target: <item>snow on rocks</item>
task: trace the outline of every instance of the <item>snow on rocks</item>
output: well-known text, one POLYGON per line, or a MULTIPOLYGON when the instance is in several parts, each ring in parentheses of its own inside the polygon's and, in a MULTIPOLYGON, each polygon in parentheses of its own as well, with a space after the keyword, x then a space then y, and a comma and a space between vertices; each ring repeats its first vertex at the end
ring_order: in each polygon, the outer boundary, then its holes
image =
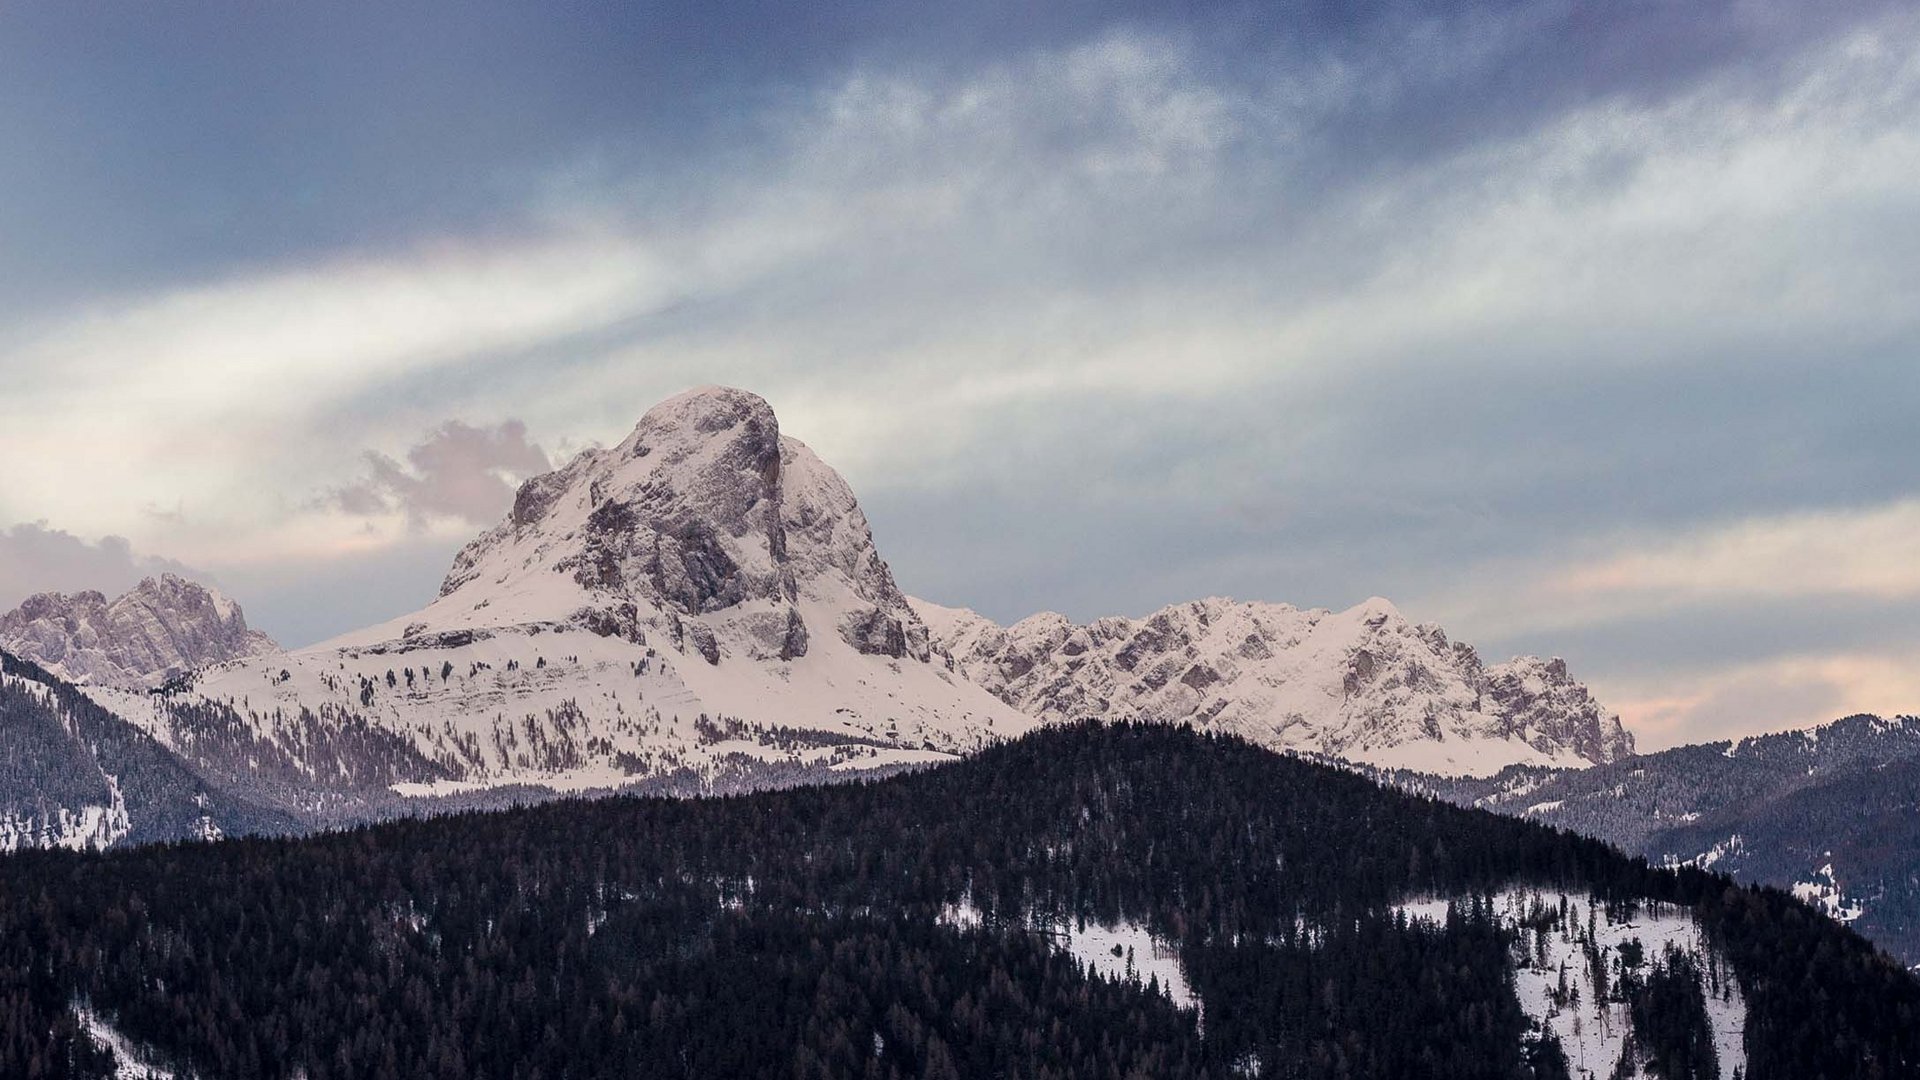
POLYGON ((134 589, 111 601, 95 590, 75 594, 43 593, 28 598, 17 609, 0 616, 0 647, 72 681, 119 688, 146 689, 179 674, 216 662, 267 655, 278 648, 269 637, 248 627, 241 607, 217 591, 172 574, 142 580, 134 589))
POLYGON ((1449 775, 1489 775, 1508 765, 1584 766, 1630 755, 1633 743, 1617 717, 1606 713, 1559 659, 1527 657, 1485 667, 1470 645, 1450 641, 1440 627, 1411 623, 1388 601, 1376 597, 1343 612, 1213 598, 1164 608, 1143 619, 1104 618, 1081 626, 1056 613, 1041 613, 1004 628, 970 611, 914 600, 915 607, 958 673, 1044 722, 1088 718, 1192 723, 1203 729, 1227 731, 1271 748, 1312 752, 1383 767, 1449 775))
POLYGON ((709 386, 661 402, 615 447, 586 451, 558 470, 523 483, 509 517, 460 551, 437 597, 423 610, 302 650, 214 666, 180 693, 130 708, 165 745, 192 752, 182 738, 182 705, 208 701, 233 710, 252 734, 297 759, 336 733, 372 729, 380 752, 357 750, 351 780, 408 795, 438 795, 522 783, 568 792, 616 788, 646 777, 761 767, 818 774, 946 760, 1031 729, 1035 721, 933 661, 927 632, 875 549, 868 524, 846 482, 799 441, 783 436, 768 403, 745 391, 709 386))

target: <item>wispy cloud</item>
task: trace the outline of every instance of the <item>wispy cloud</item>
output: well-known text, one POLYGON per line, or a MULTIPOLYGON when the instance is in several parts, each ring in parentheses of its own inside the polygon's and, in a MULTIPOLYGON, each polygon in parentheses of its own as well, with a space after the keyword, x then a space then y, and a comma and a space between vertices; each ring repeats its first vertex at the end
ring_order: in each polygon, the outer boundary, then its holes
POLYGON ((1751 594, 1778 596, 1852 595, 1885 600, 1920 600, 1920 499, 1857 510, 1821 511, 1751 519, 1662 540, 1571 567, 1549 590, 1570 599, 1630 599, 1638 603, 1678 603, 1751 594))
POLYGON ((1863 652, 1837 653, 1814 652, 1697 673, 1686 680, 1668 680, 1662 685, 1621 681, 1609 701, 1651 750, 1684 743, 1790 729, 1858 713, 1920 715, 1920 654, 1911 644, 1863 652))

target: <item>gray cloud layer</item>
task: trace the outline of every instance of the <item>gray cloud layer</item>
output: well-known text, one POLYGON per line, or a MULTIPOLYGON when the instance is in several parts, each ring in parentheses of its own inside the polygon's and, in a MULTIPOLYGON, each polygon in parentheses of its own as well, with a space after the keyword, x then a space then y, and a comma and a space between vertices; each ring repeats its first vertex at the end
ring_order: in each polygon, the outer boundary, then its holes
POLYGON ((165 559, 135 554, 128 539, 110 535, 94 543, 42 523, 20 524, 0 531, 0 611, 10 610, 27 597, 42 592, 75 592, 95 589, 112 598, 136 585, 142 578, 168 572, 206 579, 185 565, 165 559))

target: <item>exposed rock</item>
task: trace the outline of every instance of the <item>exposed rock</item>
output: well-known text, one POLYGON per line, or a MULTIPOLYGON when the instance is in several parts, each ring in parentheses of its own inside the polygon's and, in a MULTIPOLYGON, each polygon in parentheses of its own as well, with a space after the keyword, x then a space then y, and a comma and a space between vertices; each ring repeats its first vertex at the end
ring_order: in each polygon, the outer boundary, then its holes
POLYGON ((143 580, 134 589, 111 601, 95 590, 69 595, 47 592, 28 598, 20 607, 0 618, 0 647, 72 681, 132 689, 156 686, 176 675, 207 665, 273 653, 278 647, 265 635, 248 627, 241 607, 214 590, 172 574, 143 580))
POLYGON ((554 472, 523 483, 509 519, 461 551, 441 590, 443 617, 492 623, 554 617, 549 600, 557 591, 573 591, 573 621, 602 633, 635 634, 669 616, 708 628, 676 632, 672 638, 712 663, 742 656, 791 662, 806 656, 824 628, 863 654, 928 661, 929 634, 874 547, 869 525, 845 481, 800 442, 782 435, 770 406, 753 393, 710 386, 672 398, 648 411, 627 439, 611 449, 588 451, 554 472), (833 626, 807 626, 823 607, 833 615, 833 626))
POLYGON ((955 669, 1005 701, 1044 721, 1092 718, 1186 722, 1239 734, 1262 744, 1442 772, 1487 774, 1513 762, 1607 762, 1632 753, 1631 737, 1558 662, 1526 657, 1485 669, 1471 646, 1451 641, 1438 626, 1410 624, 1389 602, 1376 598, 1342 613, 1215 599, 1170 606, 1142 620, 1103 619, 1082 627, 1055 613, 1043 613, 1004 628, 969 612, 915 602, 955 669))
POLYGON ((787 612, 786 627, 779 656, 783 660, 793 660, 805 655, 808 647, 808 633, 803 619, 795 609, 789 608, 787 612))
POLYGON ((897 659, 913 655, 915 659, 926 660, 926 642, 924 636, 915 641, 910 640, 907 626, 896 614, 873 608, 850 613, 841 623, 841 632, 844 639, 862 654, 890 656, 897 659))

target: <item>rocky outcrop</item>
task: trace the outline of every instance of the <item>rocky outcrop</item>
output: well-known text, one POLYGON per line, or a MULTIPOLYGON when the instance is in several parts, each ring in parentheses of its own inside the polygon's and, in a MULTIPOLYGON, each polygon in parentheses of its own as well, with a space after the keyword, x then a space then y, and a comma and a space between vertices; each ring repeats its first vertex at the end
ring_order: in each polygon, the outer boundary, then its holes
POLYGON ((212 589, 170 574, 144 580, 124 595, 111 600, 95 590, 72 594, 46 593, 33 596, 0 619, 0 647, 72 681, 130 689, 153 687, 173 676, 216 663, 273 653, 278 648, 268 636, 248 627, 240 606, 212 589))
POLYGON ((1088 718, 1182 722, 1239 734, 1260 744, 1437 772, 1486 774, 1516 761, 1574 763, 1612 761, 1632 753, 1632 737, 1568 673, 1564 661, 1525 657, 1486 668, 1470 645, 1452 642, 1438 626, 1410 624, 1392 604, 1377 597, 1343 613, 1215 598, 1165 608, 1143 619, 1106 618, 1081 626, 1056 613, 1042 613, 1003 628, 971 612, 914 602, 953 668, 1008 703, 1045 722, 1088 718))
POLYGON ((803 658, 823 634, 832 634, 861 654, 925 662, 930 658, 929 634, 875 548, 869 526, 846 482, 799 441, 781 434, 774 412, 758 395, 725 387, 703 387, 651 408, 622 444, 582 454, 562 469, 524 482, 509 518, 459 553, 434 608, 446 619, 492 622, 564 617, 598 631, 644 635, 649 626, 670 629, 666 640, 716 666, 733 657, 787 661, 803 658), (564 594, 566 613, 555 613, 555 598, 564 594), (832 624, 809 625, 824 613, 832 624))

